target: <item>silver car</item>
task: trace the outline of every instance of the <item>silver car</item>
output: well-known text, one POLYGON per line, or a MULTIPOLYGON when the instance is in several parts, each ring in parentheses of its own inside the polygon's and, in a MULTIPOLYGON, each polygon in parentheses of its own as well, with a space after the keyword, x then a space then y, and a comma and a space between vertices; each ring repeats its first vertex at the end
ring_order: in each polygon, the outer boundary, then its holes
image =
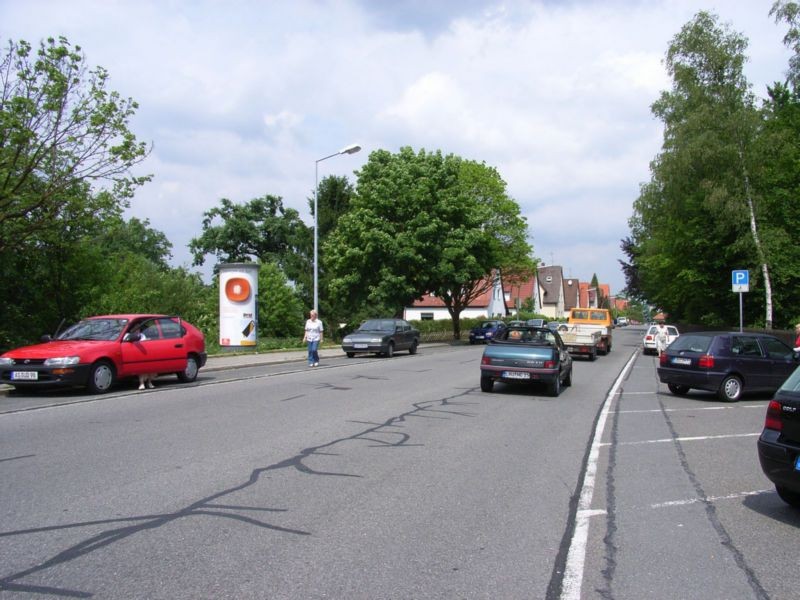
MULTIPOLYGON (((650 325, 645 333, 642 344, 643 344, 643 354, 657 354, 656 336, 658 331, 658 325, 650 325)), ((667 333, 667 341, 666 345, 668 346, 680 335, 677 327, 670 325, 666 325, 667 333)))

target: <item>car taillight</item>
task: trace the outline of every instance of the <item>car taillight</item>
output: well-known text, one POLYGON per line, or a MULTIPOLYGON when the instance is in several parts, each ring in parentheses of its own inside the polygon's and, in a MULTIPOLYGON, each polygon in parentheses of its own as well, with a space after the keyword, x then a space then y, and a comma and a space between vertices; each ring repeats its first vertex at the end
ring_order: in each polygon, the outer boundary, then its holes
POLYGON ((661 352, 663 353, 659 356, 659 364, 662 366, 667 364, 667 357, 666 353, 665 353, 661 352))
POLYGON ((782 431, 783 422, 781 416, 781 403, 775 400, 771 400, 768 406, 764 427, 773 430, 782 431))
POLYGON ((549 360, 544 362, 544 368, 549 369, 555 368, 556 364, 557 363, 553 360, 549 360))
POLYGON ((491 359, 487 356, 483 356, 481 360, 481 364, 486 365, 490 365, 491 363, 491 359))
POLYGON ((699 368, 713 368, 715 363, 713 355, 704 355, 699 357, 697 364, 699 368))
POLYGON ((653 341, 654 337, 653 336, 648 334, 645 338, 646 341, 653 341))

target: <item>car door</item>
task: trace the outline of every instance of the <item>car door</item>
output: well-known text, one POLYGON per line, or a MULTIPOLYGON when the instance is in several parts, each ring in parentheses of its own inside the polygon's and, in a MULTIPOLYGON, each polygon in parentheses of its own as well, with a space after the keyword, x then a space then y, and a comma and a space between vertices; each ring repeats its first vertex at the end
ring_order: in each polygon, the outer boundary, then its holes
POLYGON ((773 389, 779 388, 783 383, 793 372, 797 366, 792 348, 776 338, 765 336, 760 339, 762 345, 768 358, 770 365, 770 376, 769 387, 773 389))
POLYGON ((733 335, 731 341, 732 368, 741 373, 745 379, 744 385, 747 390, 765 389, 770 387, 771 377, 771 362, 763 352, 757 338, 753 336, 741 336, 733 335))
POLYGON ((147 373, 155 373, 178 372, 184 370, 186 366, 186 353, 184 335, 184 330, 177 321, 166 317, 161 318, 153 318, 134 324, 130 327, 129 332, 139 332, 143 337, 139 339, 130 340, 122 342, 122 356, 123 362, 121 376, 135 375, 147 373))
POLYGON ((403 349, 407 349, 411 346, 410 333, 410 326, 404 321, 401 320, 396 322, 396 326, 398 333, 398 338, 400 341, 398 347, 403 349))

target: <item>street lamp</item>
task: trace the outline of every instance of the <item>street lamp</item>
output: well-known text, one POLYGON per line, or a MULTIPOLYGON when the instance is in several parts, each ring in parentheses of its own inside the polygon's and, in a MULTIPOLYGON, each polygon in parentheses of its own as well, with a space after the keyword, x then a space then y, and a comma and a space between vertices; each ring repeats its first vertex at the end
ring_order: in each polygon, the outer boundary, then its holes
POLYGON ((314 266, 313 276, 314 294, 313 305, 314 311, 318 311, 318 167, 319 163, 332 157, 344 154, 353 154, 361 151, 361 146, 357 144, 352 144, 335 153, 315 161, 315 177, 314 200, 314 256, 313 260, 314 266))

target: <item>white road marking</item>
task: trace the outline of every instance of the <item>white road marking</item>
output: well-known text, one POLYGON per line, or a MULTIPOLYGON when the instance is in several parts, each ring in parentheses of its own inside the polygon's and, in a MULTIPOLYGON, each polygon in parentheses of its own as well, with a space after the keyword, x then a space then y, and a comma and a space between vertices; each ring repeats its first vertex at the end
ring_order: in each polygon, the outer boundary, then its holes
MULTIPOLYGON (((673 413, 678 412, 710 411, 715 410, 734 410, 752 408, 765 409, 764 405, 740 405, 736 406, 726 406, 704 407, 678 408, 666 408, 663 412, 673 413)), ((633 409, 631 410, 626 410, 612 411, 620 414, 643 413, 662 413, 662 409, 633 409)))
POLYGON ((650 504, 652 509, 679 506, 684 506, 705 501, 714 502, 721 500, 728 500, 751 496, 760 495, 770 493, 774 493, 774 489, 766 489, 762 490, 757 490, 737 493, 721 496, 713 496, 705 499, 697 498, 683 500, 671 501, 660 503, 650 504))
MULTIPOLYGON (((717 439, 723 439, 760 436, 761 432, 755 433, 733 434, 706 436, 680 437, 674 438, 667 438, 652 440, 647 440, 627 442, 617 442, 618 446, 642 445, 646 444, 669 443, 676 441, 703 441, 717 439)), ((599 444, 602 446, 607 446, 611 445, 610 441, 599 444)))
POLYGON ((638 355, 634 353, 618 377, 608 394, 605 400, 593 434, 593 438, 587 462, 585 475, 576 513, 575 530, 571 539, 566 562, 561 596, 562 600, 580 600, 582 583, 584 572, 589 523, 589 517, 606 512, 591 509, 593 495, 602 436, 613 399, 638 355))

